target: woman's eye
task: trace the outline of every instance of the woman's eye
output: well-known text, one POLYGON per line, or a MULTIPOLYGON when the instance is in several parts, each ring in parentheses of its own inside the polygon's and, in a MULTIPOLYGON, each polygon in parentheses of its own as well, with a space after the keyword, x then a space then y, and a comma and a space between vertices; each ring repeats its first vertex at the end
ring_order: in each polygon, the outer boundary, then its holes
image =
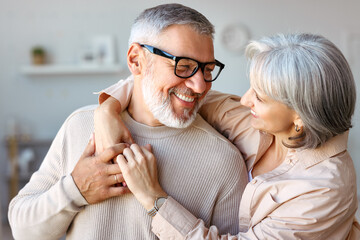
POLYGON ((255 93, 256 99, 261 102, 263 101, 258 97, 257 93, 255 93))

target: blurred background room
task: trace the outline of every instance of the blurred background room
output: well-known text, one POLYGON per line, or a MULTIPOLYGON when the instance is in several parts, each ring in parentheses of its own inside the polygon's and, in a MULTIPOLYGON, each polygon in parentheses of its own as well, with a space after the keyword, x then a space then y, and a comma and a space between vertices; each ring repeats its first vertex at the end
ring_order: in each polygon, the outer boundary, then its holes
MULTIPOLYGON (((0 167, 0 193, 2 229, 0 227, 0 239, 12 239, 9 230, 7 218, 7 209, 10 200, 29 179, 31 175, 39 166, 57 132, 68 115, 76 109, 84 105, 97 104, 97 95, 92 93, 102 89, 129 75, 126 62, 127 44, 131 25, 138 14, 146 8, 160 4, 174 2, 162 0, 72 0, 52 1, 42 0, 20 1, 0 0, 0 167)), ((357 85, 358 99, 348 146, 358 174, 357 186, 360 190, 360 94, 360 1, 356 0, 256 0, 183 0, 178 2, 200 11, 215 25, 215 57, 227 65, 218 80, 213 83, 213 89, 242 96, 249 87, 249 81, 246 73, 247 65, 243 52, 244 47, 249 40, 278 33, 307 32, 321 34, 336 44, 341 50, 350 63, 357 85)))

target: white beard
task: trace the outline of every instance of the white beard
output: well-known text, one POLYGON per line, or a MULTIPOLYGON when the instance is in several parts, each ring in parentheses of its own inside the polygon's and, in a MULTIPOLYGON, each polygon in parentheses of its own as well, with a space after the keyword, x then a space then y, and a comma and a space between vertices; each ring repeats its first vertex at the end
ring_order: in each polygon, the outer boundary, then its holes
MULTIPOLYGON (((153 115, 158 121, 166 126, 176 128, 185 128, 189 126, 195 120, 197 112, 203 103, 203 99, 197 102, 192 112, 190 111, 193 109, 186 109, 180 117, 174 112, 173 107, 171 103, 171 92, 175 92, 175 91, 180 93, 185 91, 180 91, 175 87, 170 89, 167 97, 166 98, 162 92, 157 92, 154 85, 155 80, 151 72, 147 71, 146 77, 142 81, 142 89, 144 100, 149 109, 153 115)), ((189 88, 185 92, 192 92, 189 88)))

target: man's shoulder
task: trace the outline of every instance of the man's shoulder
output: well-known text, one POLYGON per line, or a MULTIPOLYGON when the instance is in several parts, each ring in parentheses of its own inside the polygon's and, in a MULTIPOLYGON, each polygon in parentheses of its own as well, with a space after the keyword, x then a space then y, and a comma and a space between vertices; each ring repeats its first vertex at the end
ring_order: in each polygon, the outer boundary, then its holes
POLYGON ((192 124, 191 126, 196 129, 203 132, 203 134, 209 135, 209 137, 213 137, 221 140, 225 142, 229 143, 228 139, 226 138, 222 135, 214 128, 207 122, 198 114, 197 114, 196 118, 192 124))
POLYGON ((74 117, 79 116, 91 114, 93 114, 95 110, 98 106, 97 104, 93 104, 91 105, 87 105, 80 107, 72 112, 68 117, 68 119, 70 119, 74 117))
MULTIPOLYGON (((202 137, 197 137, 197 144, 196 151, 201 155, 206 156, 205 159, 207 168, 207 172, 209 172, 215 176, 232 176, 231 180, 233 184, 238 184, 242 185, 247 183, 246 167, 239 149, 226 138, 218 132, 208 123, 199 115, 193 123, 192 126, 196 132, 196 136, 202 135, 202 137)), ((231 185, 229 179, 227 179, 226 182, 231 185)))
POLYGON ((74 110, 70 116, 74 114, 78 114, 92 112, 98 107, 98 104, 90 104, 92 105, 87 105, 77 108, 79 109, 74 110))
POLYGON ((96 104, 92 104, 94 105, 87 105, 79 108, 75 110, 69 115, 65 121, 65 125, 90 125, 88 124, 93 125, 93 120, 94 112, 98 105, 96 104))
POLYGON ((192 127, 198 131, 202 132, 209 140, 211 142, 214 144, 221 144, 226 148, 228 148, 228 150, 236 151, 240 154, 239 150, 237 149, 235 145, 230 142, 227 138, 222 135, 198 114, 195 120, 192 125, 192 127))

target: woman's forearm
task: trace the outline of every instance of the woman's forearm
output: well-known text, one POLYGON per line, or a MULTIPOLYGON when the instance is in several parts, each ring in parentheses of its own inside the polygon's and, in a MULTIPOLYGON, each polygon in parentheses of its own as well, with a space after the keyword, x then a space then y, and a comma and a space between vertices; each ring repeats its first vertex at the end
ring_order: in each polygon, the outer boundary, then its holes
POLYGON ((126 109, 130 101, 132 93, 133 87, 133 80, 131 76, 125 80, 121 80, 115 84, 101 91, 99 96, 99 100, 100 106, 96 109, 94 117, 96 150, 97 154, 101 152, 105 149, 115 144, 122 142, 128 143, 130 144, 134 142, 132 138, 131 134, 127 128, 124 124, 119 114, 126 109))

